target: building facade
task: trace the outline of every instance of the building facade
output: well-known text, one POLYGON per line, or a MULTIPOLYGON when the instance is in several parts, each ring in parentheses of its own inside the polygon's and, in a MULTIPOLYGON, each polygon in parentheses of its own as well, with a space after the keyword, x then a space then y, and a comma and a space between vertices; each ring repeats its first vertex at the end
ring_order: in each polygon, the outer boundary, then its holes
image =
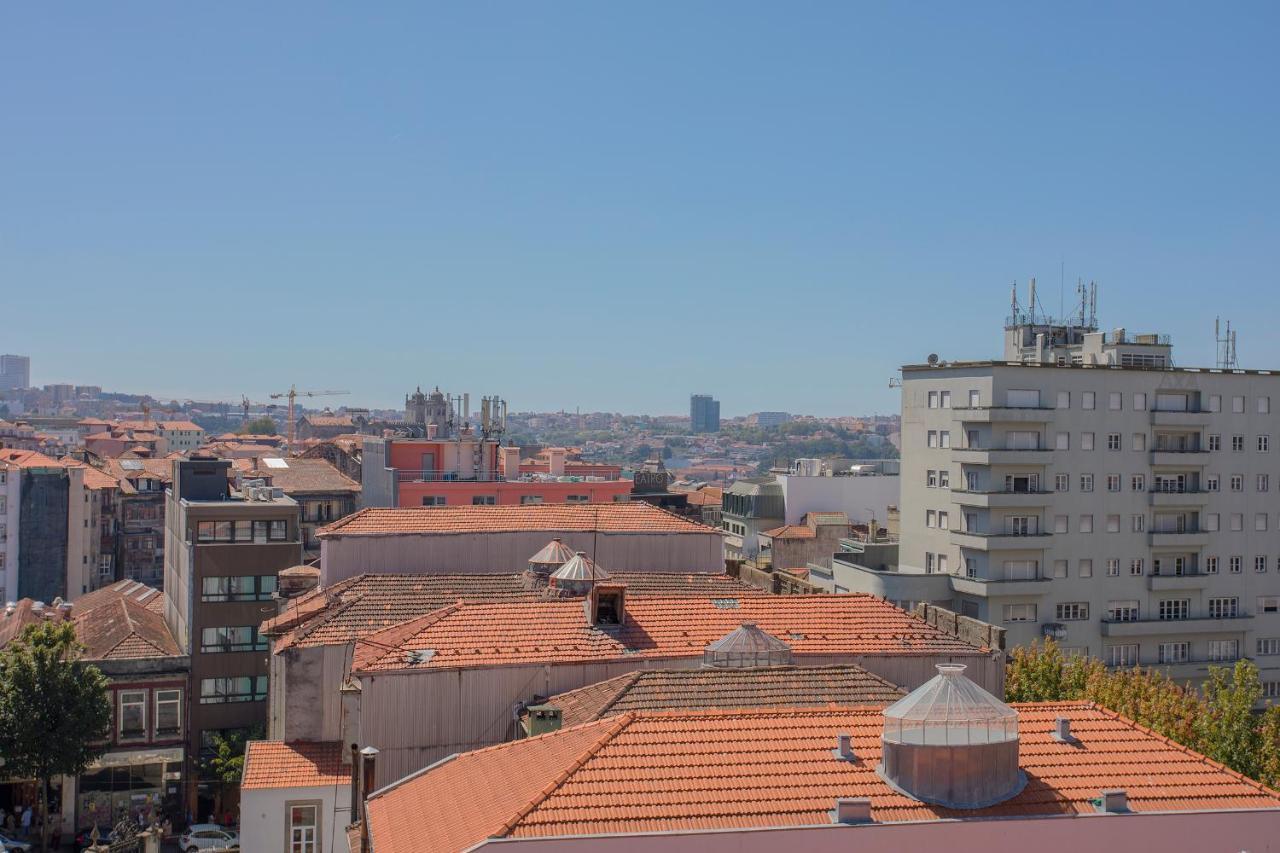
POLYGON ((271 489, 233 492, 228 483, 230 461, 201 457, 175 461, 173 477, 166 501, 164 615, 183 653, 191 657, 191 697, 187 734, 184 804, 194 813, 208 814, 213 806, 215 791, 209 779, 201 779, 201 757, 213 748, 215 733, 226 735, 265 726, 267 687, 266 641, 259 636, 258 625, 274 611, 273 599, 278 571, 299 563, 302 555, 297 502, 271 489))
POLYGON ((22 355, 5 354, 0 356, 0 391, 30 388, 30 358, 22 355))
POLYGON ((690 399, 690 409, 691 429, 692 433, 711 433, 718 432, 720 428, 720 402, 710 395, 700 394, 693 394, 690 399))
POLYGON ((1272 406, 1280 405, 1280 377, 1275 372, 1173 368, 1167 337, 1098 332, 1087 325, 1035 324, 1017 316, 1006 331, 1005 361, 920 365, 903 367, 902 539, 898 572, 865 578, 894 598, 948 600, 957 611, 1007 627, 1011 643, 1024 644, 1045 636, 1114 666, 1159 665, 1179 680, 1200 680, 1210 665, 1255 657, 1269 696, 1280 695, 1280 517, 1272 490, 1280 489, 1280 433, 1272 406), (919 595, 912 593, 910 575, 950 576, 919 595))

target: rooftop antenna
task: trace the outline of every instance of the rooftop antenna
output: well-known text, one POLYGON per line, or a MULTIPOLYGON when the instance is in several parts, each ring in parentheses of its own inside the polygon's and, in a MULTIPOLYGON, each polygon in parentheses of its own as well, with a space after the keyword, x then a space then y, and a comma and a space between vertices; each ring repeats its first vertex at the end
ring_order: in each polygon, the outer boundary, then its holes
POLYGON ((1036 281, 1034 277, 1030 278, 1029 301, 1030 324, 1034 326, 1035 322, 1036 292, 1036 281))
POLYGON ((1236 338, 1237 332, 1231 328, 1231 323, 1227 320, 1224 331, 1220 319, 1216 317, 1215 322, 1216 366, 1221 369, 1235 369, 1239 367, 1236 348, 1236 338))
POLYGON ((1020 311, 1017 294, 1017 283, 1015 279, 1012 285, 1011 290, 1011 323, 1015 325, 1019 323, 1021 319, 1019 315, 1020 311))

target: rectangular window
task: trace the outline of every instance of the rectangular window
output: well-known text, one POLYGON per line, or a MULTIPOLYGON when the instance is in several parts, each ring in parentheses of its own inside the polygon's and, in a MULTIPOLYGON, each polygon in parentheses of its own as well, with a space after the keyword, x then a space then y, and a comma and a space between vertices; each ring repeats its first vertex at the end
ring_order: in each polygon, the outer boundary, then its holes
POLYGON ((138 738, 147 736, 146 717, 147 695, 146 691, 120 691, 119 696, 119 733, 121 738, 138 738))
POLYGON ((1078 529, 1080 533, 1093 533, 1093 516, 1090 514, 1080 516, 1079 525, 1078 529))
POLYGON ((1221 434, 1210 434, 1208 437, 1208 451, 1221 451, 1221 434))
POLYGON ((1136 600, 1119 600, 1108 602, 1107 620, 1113 622, 1133 622, 1140 620, 1140 603, 1136 600))
POLYGON ((1055 435, 1055 450, 1070 450, 1070 434, 1067 432, 1057 432, 1055 435))
POLYGON ((244 676, 240 677, 227 677, 201 679, 201 704, 221 704, 265 700, 267 691, 267 676, 244 676))
POLYGON ((1244 452, 1244 435, 1232 435, 1232 452, 1244 452))
POLYGON ((1264 555, 1257 555, 1255 558, 1255 573, 1265 573, 1267 569, 1267 557, 1264 555))
POLYGON ((940 408, 947 409, 951 408, 951 392, 948 390, 944 390, 940 392, 940 408))
POLYGON ((1176 620, 1184 620, 1189 618, 1190 599, 1165 599, 1158 602, 1158 618, 1163 621, 1176 620))
POLYGON ((1256 478, 1256 488, 1259 493, 1269 491, 1269 474, 1258 474, 1256 478))
POLYGON ((1138 644, 1121 644, 1117 645, 1110 645, 1105 647, 1105 657, 1106 665, 1113 667, 1132 667, 1138 665, 1139 648, 1138 644))
POLYGON ((1142 492, 1146 491, 1145 484, 1145 476, 1141 474, 1131 475, 1131 490, 1135 492, 1142 492))
POLYGON ((1243 492, 1243 476, 1239 474, 1232 474, 1230 480, 1230 490, 1233 492, 1243 492))
POLYGON ((588 503, 590 499, 589 495, 578 495, 570 494, 565 497, 565 503, 588 503))
POLYGON ((1056 395, 1056 409, 1070 409, 1070 391, 1058 391, 1056 395))
POLYGON ((1108 474, 1106 479, 1107 491, 1110 492, 1121 492, 1121 476, 1118 474, 1108 474))
POLYGON ((1121 450, 1121 435, 1118 433, 1109 433, 1107 436, 1107 449, 1110 451, 1117 451, 1121 450))
POLYGON ((1108 395, 1108 409, 1114 411, 1122 410, 1122 394, 1119 392, 1110 392, 1108 395))
POLYGON ((1037 608, 1036 604, 1032 603, 1025 603, 1021 604, 1005 604, 1003 608, 1004 622, 1035 622, 1037 618, 1036 612, 1037 608))
POLYGON ((947 429, 939 432, 940 447, 945 449, 950 447, 950 433, 947 429))
POLYGON ((1092 577, 1093 573, 1092 563, 1092 559, 1080 559, 1078 565, 1078 575, 1083 578, 1092 577))
POLYGON ((1209 532, 1217 532, 1220 528, 1220 514, 1216 513, 1206 513, 1204 516, 1204 529, 1209 532))
POLYGON ((927 397, 927 407, 930 409, 934 409, 938 408, 938 391, 929 391, 927 397))
POLYGON ((1260 596, 1257 600, 1257 610, 1259 613, 1272 614, 1280 612, 1280 596, 1260 596))
POLYGON ((1232 413, 1245 413, 1245 396, 1233 396, 1232 401, 1232 413))
POLYGON ((1094 433, 1090 432, 1081 433, 1081 450, 1088 451, 1092 451, 1094 448, 1094 433))
POLYGON ((1132 576, 1142 576, 1145 572, 1145 560, 1142 558, 1133 558, 1130 562, 1129 574, 1132 576))
POLYGON ((1205 574, 1217 574, 1219 565, 1217 556, 1205 556, 1204 569, 1205 574))
POLYGON ((948 573, 948 564, 947 555, 943 554, 937 554, 937 566, 938 572, 944 574, 948 573))
POLYGON ((1093 474, 1082 474, 1080 477, 1080 492, 1093 492, 1093 474))
POLYGON ((1056 515, 1054 518, 1054 533, 1068 533, 1068 516, 1064 515, 1056 515))
POLYGON ((496 505, 496 496, 492 495, 476 495, 472 497, 472 505, 478 505, 489 506, 496 505))
POLYGON ((1170 664, 1183 663, 1189 661, 1189 643, 1185 642, 1172 642, 1168 643, 1161 643, 1158 647, 1158 663, 1163 664, 1170 664))
POLYGON ((937 434, 937 430, 929 430, 927 433, 927 447, 932 448, 938 448, 937 434))
POLYGON ((1091 410, 1095 409, 1095 392, 1089 391, 1081 393, 1082 410, 1091 410))
POLYGON ((1136 452, 1144 452, 1146 448, 1146 433, 1134 433, 1132 437, 1132 449, 1136 452))
POLYGON ((1144 393, 1133 393, 1133 409, 1137 411, 1145 411, 1147 407, 1147 395, 1144 393))
POLYGON ((1271 656, 1280 655, 1280 638, 1258 638, 1256 641, 1256 654, 1259 656, 1271 656))
POLYGON ((1209 617, 1215 619, 1236 618, 1239 614, 1239 598, 1234 597, 1217 597, 1208 599, 1208 609, 1209 617))
POLYGON ((936 528, 936 511, 929 508, 926 512, 926 528, 936 528))
POLYGON ((1243 530, 1243 513, 1232 513, 1229 518, 1229 526, 1231 531, 1235 532, 1239 532, 1243 530))
POLYGON ((1117 514, 1112 514, 1107 516, 1107 533, 1118 533, 1120 530, 1120 516, 1117 514))
POLYGON ((207 653, 241 652, 246 651, 261 651, 267 648, 266 639, 259 637, 257 626, 226 626, 202 628, 201 651, 207 653))
POLYGON ((1255 516, 1255 530, 1260 532, 1268 530, 1268 513, 1257 513, 1255 516))
POLYGON ((1135 514, 1131 516, 1131 532, 1144 532, 1145 528, 1145 515, 1141 514, 1135 514))
POLYGON ((1208 412, 1221 412, 1221 395, 1210 395, 1208 399, 1208 412))
POLYGON ((1059 621, 1084 621, 1089 619, 1089 605, 1085 602, 1070 602, 1056 604, 1056 619, 1059 621))
POLYGON ((949 530, 949 515, 947 511, 938 511, 938 528, 945 530, 949 530))
POLYGON ((197 523, 197 542, 211 542, 215 541, 215 522, 209 521, 201 521, 197 523))
POLYGON ((1229 557, 1229 572, 1233 574, 1239 574, 1242 570, 1242 556, 1235 555, 1229 557))
POLYGON ((1108 558, 1106 563, 1107 571, 1107 575, 1113 577, 1119 575, 1120 561, 1118 558, 1108 558))
POLYGON ((949 470, 943 469, 938 472, 938 485, 942 488, 949 488, 949 470))
POLYGON ((1068 560, 1055 560, 1053 564, 1053 578, 1068 578, 1068 560))
POLYGON ((182 690, 178 689, 161 689, 155 691, 155 727, 157 736, 164 735, 174 736, 181 733, 182 690))
POLYGON ((931 552, 925 552, 925 574, 931 574, 934 572, 935 562, 935 555, 931 552))
POLYGON ((1256 409, 1258 414, 1269 414, 1270 408, 1269 397, 1258 397, 1256 400, 1256 409))
POLYGON ((929 488, 935 488, 937 485, 937 470, 929 469, 926 474, 926 486, 929 488))
POLYGON ((320 853, 319 841, 317 812, 318 808, 314 805, 298 805, 290 803, 288 807, 289 811, 289 853, 320 853))
POLYGON ((969 408, 978 408, 980 405, 980 392, 977 390, 971 390, 968 392, 969 404, 969 408))
POLYGON ((521 505, 534 505, 543 503, 543 496, 539 495, 521 495, 520 501, 521 505))

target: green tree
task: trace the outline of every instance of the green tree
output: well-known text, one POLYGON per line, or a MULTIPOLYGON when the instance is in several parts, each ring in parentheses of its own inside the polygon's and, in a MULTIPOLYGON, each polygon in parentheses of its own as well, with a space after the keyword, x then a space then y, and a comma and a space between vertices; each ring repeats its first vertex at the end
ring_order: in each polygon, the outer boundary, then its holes
POLYGON ((1198 719, 1205 754, 1250 777, 1258 778, 1260 774, 1261 734, 1253 709, 1263 693, 1257 667, 1249 660, 1238 660, 1232 670, 1222 667, 1211 667, 1209 677, 1202 689, 1209 711, 1198 719))
POLYGON ((242 434, 249 434, 272 435, 276 434, 276 425, 273 419, 267 415, 252 419, 244 424, 239 431, 242 434))
POLYGON ((227 790, 239 784, 242 779, 247 742, 251 740, 261 740, 265 735, 265 726, 256 723, 253 727, 216 732, 211 735, 212 753, 201 760, 202 777, 218 784, 214 807, 215 813, 221 813, 224 796, 227 790))
POLYGON ((37 807, 41 829, 41 849, 47 851, 50 827, 47 818, 49 782, 54 776, 79 774, 105 751, 110 733, 111 711, 107 679, 97 667, 81 662, 83 648, 76 639, 73 624, 47 622, 29 626, 0 653, 0 753, 6 774, 12 778, 32 778, 38 782, 41 793, 37 807))

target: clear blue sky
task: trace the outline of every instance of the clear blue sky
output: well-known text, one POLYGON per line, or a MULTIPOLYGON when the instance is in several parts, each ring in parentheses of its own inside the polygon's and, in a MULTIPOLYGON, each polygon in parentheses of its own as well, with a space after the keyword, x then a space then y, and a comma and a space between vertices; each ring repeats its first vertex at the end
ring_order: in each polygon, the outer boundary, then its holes
POLYGON ((887 380, 901 362, 996 356, 1011 282, 1038 276, 1046 305, 1056 309, 1059 275, 1098 279, 1102 325, 1172 332, 1181 365, 1211 364, 1213 314, 1236 321, 1244 367, 1280 367, 1278 274, 1280 173, 1280 5, 1273 3, 678 3, 4 3, 0 28, 0 352, 30 353, 35 382, 71 381, 182 396, 262 394, 289 386, 352 389, 351 404, 393 404, 416 383, 505 396, 514 408, 682 412, 692 391, 716 393, 727 415, 771 408, 825 414, 897 411, 887 380))

